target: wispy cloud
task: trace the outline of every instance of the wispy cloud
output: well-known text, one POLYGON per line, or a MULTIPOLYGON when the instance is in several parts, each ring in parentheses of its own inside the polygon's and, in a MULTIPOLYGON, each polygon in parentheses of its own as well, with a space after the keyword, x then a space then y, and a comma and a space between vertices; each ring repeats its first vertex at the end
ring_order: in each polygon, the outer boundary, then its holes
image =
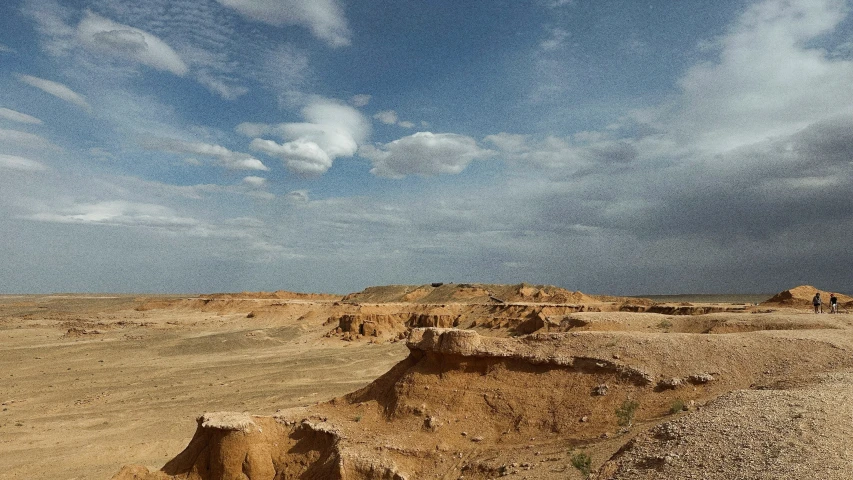
POLYGON ((0 146, 8 147, 13 146, 23 148, 30 150, 37 149, 60 150, 59 147, 48 140, 38 135, 22 131, 6 129, 0 129, 0 146))
POLYGON ((396 124, 398 121, 398 116, 394 110, 387 110, 383 111, 377 113, 373 115, 373 119, 374 118, 385 124, 392 125, 396 124))
POLYGON ((247 154, 239 152, 235 152, 219 145, 215 145, 197 142, 190 142, 174 139, 148 139, 141 142, 146 149, 182 154, 197 155, 207 157, 214 158, 223 166, 229 169, 240 170, 258 170, 265 171, 269 170, 261 161, 247 154))
POLYGON ((570 33, 564 29, 556 27, 551 27, 549 31, 548 37, 540 42, 539 47, 541 51, 549 52, 550 51, 558 50, 566 46, 566 42, 570 37, 570 33))
POLYGON ((167 227, 181 227, 194 226, 198 224, 196 220, 177 215, 172 209, 156 204, 132 202, 119 200, 94 203, 82 203, 68 206, 54 212, 42 212, 31 215, 31 219, 40 221, 66 223, 100 224, 134 226, 167 227))
POLYGON ((415 124, 413 122, 404 120, 400 120, 396 111, 392 110, 387 110, 381 111, 373 115, 373 118, 379 121, 384 124, 389 125, 396 125, 405 128, 414 128, 415 124))
POLYGON ((234 9, 243 15, 254 20, 273 25, 298 25, 308 28, 314 36, 324 41, 332 47, 340 47, 349 45, 351 34, 341 6, 337 0, 282 0, 278 1, 268 0, 216 0, 221 4, 234 9))
POLYGON ((32 116, 6 108, 0 107, 0 117, 11 121, 28 124, 43 124, 42 120, 32 116))
POLYGON ((75 92, 64 84, 32 76, 28 75, 19 75, 18 79, 22 82, 37 88, 49 94, 80 107, 88 111, 92 110, 91 106, 87 103, 85 97, 75 92))
POLYGON ((0 168, 30 172, 43 171, 48 169, 44 164, 34 160, 22 157, 4 154, 0 154, 0 168))
POLYGON ((15 53, 16 51, 10 47, 9 47, 4 44, 0 43, 0 53, 15 53))
POLYGON ((363 107, 369 104, 373 96, 366 94, 358 94, 351 97, 350 102, 353 106, 358 107, 363 107))

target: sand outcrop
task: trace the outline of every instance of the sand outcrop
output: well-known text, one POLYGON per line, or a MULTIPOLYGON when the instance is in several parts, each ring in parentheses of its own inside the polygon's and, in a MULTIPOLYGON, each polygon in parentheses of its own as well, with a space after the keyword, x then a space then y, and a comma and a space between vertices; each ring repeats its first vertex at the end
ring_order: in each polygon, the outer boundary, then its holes
MULTIPOLYGON (((532 439, 539 448, 558 445, 580 445, 623 434, 634 424, 652 423, 670 414, 673 402, 699 405, 730 391, 807 377, 826 365, 851 365, 848 340, 835 343, 791 336, 788 330, 767 330, 735 335, 657 333, 599 332, 540 333, 517 338, 483 336, 476 332, 449 328, 414 328, 408 339, 409 356, 371 384, 344 397, 301 410, 284 412, 272 417, 221 414, 201 416, 196 434, 187 449, 157 473, 127 466, 113 480, 131 480, 246 478, 250 480, 281 478, 374 479, 427 478, 439 473, 442 478, 492 478, 506 472, 513 459, 529 457, 532 439), (502 465, 493 464, 495 451, 506 459, 502 465), (801 351, 809 351, 809 364, 800 363, 801 351)), ((615 460, 605 466, 615 476, 625 462, 615 460)))

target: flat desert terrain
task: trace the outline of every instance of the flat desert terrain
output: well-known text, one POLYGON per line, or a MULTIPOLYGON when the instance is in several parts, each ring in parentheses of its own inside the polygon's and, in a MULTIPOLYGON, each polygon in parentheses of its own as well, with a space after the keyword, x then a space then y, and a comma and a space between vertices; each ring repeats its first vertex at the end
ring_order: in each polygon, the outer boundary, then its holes
POLYGON ((0 295, 0 479, 131 479, 448 478, 588 478, 611 479, 680 478, 846 478, 853 465, 849 434, 853 429, 853 315, 846 313, 852 299, 841 295, 842 314, 811 314, 812 286, 796 287, 761 304, 659 303, 650 300, 588 295, 547 286, 441 285, 376 287, 344 297, 283 292, 176 296, 86 295, 0 295))

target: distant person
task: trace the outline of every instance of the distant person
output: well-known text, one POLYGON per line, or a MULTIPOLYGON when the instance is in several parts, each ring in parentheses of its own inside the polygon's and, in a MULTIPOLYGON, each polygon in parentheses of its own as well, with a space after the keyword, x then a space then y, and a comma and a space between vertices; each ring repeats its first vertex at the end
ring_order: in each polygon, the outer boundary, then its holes
POLYGON ((820 296, 820 292, 817 292, 813 298, 814 313, 822 313, 822 301, 820 296))
POLYGON ((838 313, 838 300, 837 296, 833 293, 831 293, 830 298, 830 313, 834 314, 838 313))

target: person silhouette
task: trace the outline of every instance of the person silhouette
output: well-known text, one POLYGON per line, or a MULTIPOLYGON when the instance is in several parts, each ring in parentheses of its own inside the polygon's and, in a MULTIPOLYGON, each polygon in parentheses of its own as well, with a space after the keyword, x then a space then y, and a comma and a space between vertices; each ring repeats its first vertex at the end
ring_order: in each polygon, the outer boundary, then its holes
POLYGON ((820 292, 817 292, 813 298, 812 301, 814 308, 814 313, 822 313, 822 301, 820 296, 820 292))

